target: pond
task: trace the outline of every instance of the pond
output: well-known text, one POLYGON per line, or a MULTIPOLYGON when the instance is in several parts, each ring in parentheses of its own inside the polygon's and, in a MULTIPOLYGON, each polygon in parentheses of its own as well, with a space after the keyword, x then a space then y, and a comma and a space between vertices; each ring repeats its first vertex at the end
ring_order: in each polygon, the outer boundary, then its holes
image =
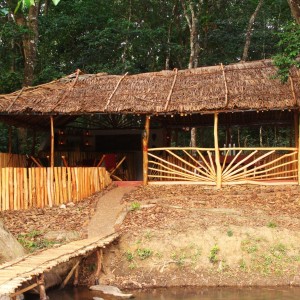
MULTIPOLYGON (((300 299, 300 287, 279 287, 241 288, 208 288, 173 288, 163 289, 139 290, 131 291, 137 300, 205 300, 296 300, 300 299)), ((90 291, 86 288, 81 287, 79 288, 67 288, 63 290, 54 290, 47 292, 47 294, 51 300, 91 300, 95 297, 101 297, 107 300, 118 299, 111 296, 105 296, 98 292, 94 291, 90 291)), ((28 296, 24 299, 34 300, 39 298, 38 297, 28 296)))

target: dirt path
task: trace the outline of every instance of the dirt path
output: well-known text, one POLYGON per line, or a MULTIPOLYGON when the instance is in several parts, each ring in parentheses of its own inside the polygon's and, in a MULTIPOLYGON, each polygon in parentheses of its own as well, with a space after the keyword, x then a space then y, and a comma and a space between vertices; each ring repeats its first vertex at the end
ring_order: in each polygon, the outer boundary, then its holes
POLYGON ((124 195, 128 193, 134 189, 134 187, 128 186, 128 187, 125 186, 121 187, 117 187, 111 190, 102 196, 99 200, 96 209, 95 213, 89 223, 88 228, 88 237, 90 238, 98 236, 104 236, 114 232, 115 231, 114 226, 116 222, 124 207, 124 204, 121 204, 121 200, 124 195))

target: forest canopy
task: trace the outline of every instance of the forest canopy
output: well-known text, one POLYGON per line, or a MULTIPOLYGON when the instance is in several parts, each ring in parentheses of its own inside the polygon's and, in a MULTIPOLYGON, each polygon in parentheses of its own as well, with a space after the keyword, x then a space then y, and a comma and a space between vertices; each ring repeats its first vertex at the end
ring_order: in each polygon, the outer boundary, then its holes
POLYGON ((299 28, 296 8, 300 11, 299 0, 143 0, 87 0, 83 1, 79 0, 3 0, 0 4, 0 93, 8 93, 24 86, 40 84, 74 72, 77 68, 87 73, 106 72, 111 74, 136 73, 170 69, 233 63, 242 60, 255 60, 273 57, 275 54, 279 65, 286 69, 294 62, 299 53, 299 28))

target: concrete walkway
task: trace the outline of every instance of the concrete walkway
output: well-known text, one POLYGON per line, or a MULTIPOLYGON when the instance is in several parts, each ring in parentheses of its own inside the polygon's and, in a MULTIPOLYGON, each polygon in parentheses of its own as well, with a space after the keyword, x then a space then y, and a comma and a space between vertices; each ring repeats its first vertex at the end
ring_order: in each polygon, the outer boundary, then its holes
POLYGON ((124 207, 124 204, 121 204, 121 200, 124 194, 128 193, 136 187, 130 186, 120 186, 115 188, 114 188, 102 196, 98 201, 96 212, 92 218, 89 224, 88 229, 88 238, 104 236, 111 234, 115 232, 114 226, 116 222, 124 207))

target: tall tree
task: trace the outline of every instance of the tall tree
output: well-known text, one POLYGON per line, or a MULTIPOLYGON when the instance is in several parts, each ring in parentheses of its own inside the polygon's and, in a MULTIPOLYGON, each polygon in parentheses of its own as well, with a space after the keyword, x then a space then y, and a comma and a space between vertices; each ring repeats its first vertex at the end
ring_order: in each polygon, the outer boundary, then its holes
POLYGON ((259 0, 256 8, 254 12, 251 16, 249 20, 249 21, 246 34, 246 39, 245 43, 242 57, 242 61, 247 61, 251 40, 253 26, 258 13, 262 5, 264 0, 259 0))
POLYGON ((300 24, 300 0, 287 0, 291 10, 291 13, 295 20, 297 24, 300 24))

